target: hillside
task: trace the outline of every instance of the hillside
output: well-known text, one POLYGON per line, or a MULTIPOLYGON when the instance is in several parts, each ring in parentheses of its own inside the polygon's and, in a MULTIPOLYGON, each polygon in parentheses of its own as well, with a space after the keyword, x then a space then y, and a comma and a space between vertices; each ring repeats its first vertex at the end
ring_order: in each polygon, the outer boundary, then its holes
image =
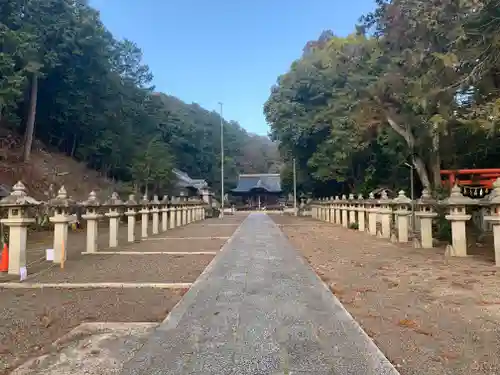
POLYGON ((106 199, 113 190, 122 191, 123 187, 104 176, 100 172, 90 169, 86 165, 58 152, 50 151, 38 141, 33 144, 32 158, 27 163, 21 162, 22 138, 18 135, 4 128, 0 128, 0 184, 10 188, 21 179, 26 185, 30 195, 41 200, 47 200, 51 185, 53 186, 52 195, 63 184, 72 198, 80 201, 87 199, 89 193, 93 190, 97 192, 100 199, 106 199))
MULTIPOLYGON (((24 173, 42 174, 32 180, 46 186, 58 162, 45 160, 60 153, 81 164, 72 164, 75 170, 69 171, 73 181, 80 180, 79 169, 83 175, 94 175, 81 169, 85 166, 103 176, 103 187, 111 181, 120 181, 129 186, 160 192, 167 191, 172 180, 171 170, 174 166, 185 171, 193 177, 206 179, 217 193, 220 188, 220 118, 217 113, 208 111, 195 104, 187 104, 172 96, 157 92, 152 85, 154 75, 142 61, 142 50, 132 41, 115 39, 102 23, 98 12, 85 2, 32 0, 21 9, 15 0, 8 0, 0 3, 0 36, 2 40, 0 68, 0 128, 9 132, 0 139, 4 148, 15 152, 16 156, 5 155, 1 183, 7 184, 18 172, 19 166, 12 158, 25 162, 24 173), (10 146, 7 138, 24 134, 23 141, 19 139, 10 146), (50 154, 40 154, 40 149, 51 150, 50 154)), ((225 183, 230 187, 234 184, 238 173, 261 172, 280 167, 275 145, 266 138, 249 134, 235 122, 224 120, 225 183)), ((46 188, 35 188, 38 193, 46 188)))

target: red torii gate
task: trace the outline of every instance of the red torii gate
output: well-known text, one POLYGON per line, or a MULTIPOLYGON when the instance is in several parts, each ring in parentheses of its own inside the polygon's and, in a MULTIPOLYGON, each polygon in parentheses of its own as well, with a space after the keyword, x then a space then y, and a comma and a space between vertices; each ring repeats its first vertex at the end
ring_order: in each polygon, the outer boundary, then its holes
POLYGON ((489 168, 485 169, 470 169, 448 170, 441 170, 440 172, 443 186, 450 188, 456 184, 464 189, 464 194, 466 189, 474 190, 481 189, 485 194, 476 194, 476 197, 488 194, 493 188, 493 184, 498 177, 500 177, 500 168, 489 168))

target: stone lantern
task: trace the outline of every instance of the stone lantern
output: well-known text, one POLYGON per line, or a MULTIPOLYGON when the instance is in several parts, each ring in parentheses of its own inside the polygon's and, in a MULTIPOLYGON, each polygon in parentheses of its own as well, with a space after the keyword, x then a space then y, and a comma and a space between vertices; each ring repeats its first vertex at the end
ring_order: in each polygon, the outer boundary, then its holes
POLYGON ((161 226, 162 232, 164 232, 168 230, 168 213, 169 209, 168 204, 169 204, 169 200, 167 195, 164 195, 161 202, 161 206, 160 210, 161 214, 161 226))
POLYGON ((135 198, 135 194, 130 194, 128 199, 125 203, 126 210, 125 214, 127 217, 127 238, 128 242, 135 242, 135 230, 136 218, 137 212, 139 205, 135 198))
POLYGON ((359 194, 357 198, 356 207, 357 205, 356 209, 358 212, 358 230, 363 233, 366 229, 365 218, 365 208, 364 199, 362 194, 359 194))
POLYGON ((61 186, 56 197, 48 202, 50 207, 54 209, 54 213, 52 217, 49 218, 50 222, 54 223, 54 235, 53 240, 54 258, 53 260, 55 264, 63 264, 67 258, 68 232, 68 225, 70 221, 70 205, 71 201, 68 197, 64 186, 61 186))
POLYGON ((123 203, 116 192, 113 192, 110 198, 104 203, 103 207, 107 208, 108 212, 103 215, 109 218, 109 247, 113 248, 118 246, 118 242, 119 220, 121 215, 120 210, 123 205, 123 203))
POLYGON ((153 200, 149 203, 151 203, 152 223, 152 234, 154 235, 159 234, 159 207, 161 203, 157 195, 153 195, 153 200))
POLYGON ((376 200, 373 192, 371 192, 368 199, 367 203, 368 203, 366 211, 368 212, 368 229, 370 234, 375 236, 377 233, 377 217, 379 209, 378 206, 378 201, 376 200))
POLYGON ((389 239, 391 238, 391 226, 393 210, 392 211, 391 201, 388 197, 387 192, 383 190, 379 202, 380 206, 379 210, 379 214, 381 218, 381 237, 389 239))
POLYGON ((404 191, 400 190, 397 197, 392 201, 396 209, 395 213, 397 217, 398 240, 400 243, 404 243, 408 242, 409 222, 409 217, 411 214, 411 206, 412 200, 406 196, 404 191))
POLYGON ((85 209, 85 213, 81 217, 86 220, 86 253, 94 253, 98 250, 97 246, 98 230, 98 221, 101 215, 99 213, 100 202, 97 198, 96 194, 93 190, 89 195, 88 199, 80 204, 85 209))
POLYGON ((0 206, 8 208, 8 217, 0 220, 0 222, 9 227, 9 258, 8 273, 14 275, 21 275, 21 269, 26 267, 27 227, 36 220, 28 217, 27 210, 31 207, 41 204, 33 198, 27 195, 25 187, 20 180, 14 185, 11 193, 0 201, 0 206))
MULTIPOLYGON (((434 207, 436 202, 431 196, 428 190, 424 188, 421 198, 417 202, 418 211, 414 215, 419 218, 420 224, 420 244, 422 248, 433 248, 432 220, 439 215, 434 211, 434 207)), ((417 223, 413 223, 414 228, 417 223)))
POLYGON ((487 199, 489 206, 489 215, 485 216, 484 220, 491 223, 494 240, 494 244, 495 260, 496 266, 500 266, 500 178, 497 178, 493 185, 493 190, 491 194, 487 199))
POLYGON ((448 206, 449 213, 445 218, 451 222, 452 234, 452 245, 447 247, 447 253, 452 256, 463 257, 467 256, 466 222, 471 219, 471 215, 467 214, 466 210, 466 206, 474 204, 474 201, 470 198, 462 195, 459 187, 456 184, 451 191, 451 195, 443 203, 448 206))
POLYGON ((148 236, 148 228, 149 214, 150 210, 149 209, 150 203, 148 199, 146 194, 145 194, 140 202, 141 207, 142 207, 140 211, 139 212, 141 215, 141 237, 143 238, 147 238, 148 236))
POLYGON ((355 198, 354 194, 350 193, 348 198, 349 212, 349 225, 352 225, 356 223, 356 205, 355 198))

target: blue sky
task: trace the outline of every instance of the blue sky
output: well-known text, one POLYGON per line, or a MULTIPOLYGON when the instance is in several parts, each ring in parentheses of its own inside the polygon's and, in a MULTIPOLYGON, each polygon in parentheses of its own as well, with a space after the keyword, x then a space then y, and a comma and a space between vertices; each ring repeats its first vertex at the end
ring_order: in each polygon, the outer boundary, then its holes
POLYGON ((374 0, 312 0, 308 1, 300 0, 90 0, 90 4, 101 11, 102 20, 115 37, 131 39, 139 45, 143 51, 145 61, 151 68, 157 90, 176 96, 189 103, 194 102, 210 110, 219 110, 218 102, 224 102, 224 117, 229 120, 237 120, 246 130, 263 135, 267 134, 268 128, 263 115, 262 107, 269 95, 269 91, 279 75, 285 73, 293 61, 299 57, 306 42, 317 38, 324 29, 331 29, 338 35, 349 34, 360 15, 369 11, 374 7, 374 0))

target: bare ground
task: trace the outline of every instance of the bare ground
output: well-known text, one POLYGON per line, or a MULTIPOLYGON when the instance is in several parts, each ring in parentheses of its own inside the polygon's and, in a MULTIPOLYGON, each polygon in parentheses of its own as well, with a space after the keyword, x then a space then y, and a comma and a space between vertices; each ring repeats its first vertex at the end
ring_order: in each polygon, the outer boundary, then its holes
POLYGON ((51 343, 83 322, 98 322, 102 321, 121 322, 157 322, 162 321, 187 290, 126 289, 65 290, 61 289, 15 290, 0 288, 0 298, 2 302, 0 306, 0 374, 4 375, 30 357, 42 355, 49 350, 51 343))
POLYGON ((493 264, 483 258, 470 257, 462 259, 445 258, 441 249, 415 249, 375 238, 367 234, 308 219, 277 215, 272 218, 280 225, 292 244, 299 250, 332 291, 403 375, 437 375, 500 374, 500 328, 498 324, 500 317, 500 279, 493 264))

